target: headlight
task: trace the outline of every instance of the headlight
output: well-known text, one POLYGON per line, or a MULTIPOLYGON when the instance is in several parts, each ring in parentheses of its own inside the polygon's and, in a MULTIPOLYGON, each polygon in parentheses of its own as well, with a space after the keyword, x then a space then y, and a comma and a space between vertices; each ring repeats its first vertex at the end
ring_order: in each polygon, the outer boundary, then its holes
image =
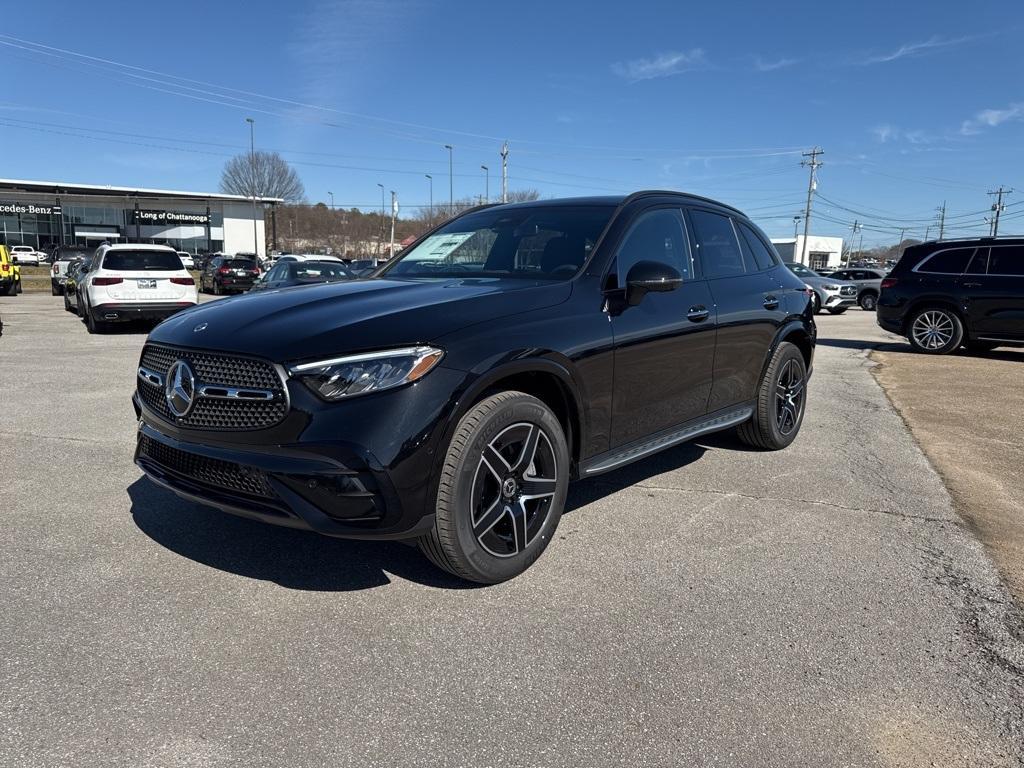
POLYGON ((392 388, 416 381, 421 378, 439 363, 444 354, 443 350, 427 346, 412 347, 357 354, 320 361, 289 366, 289 373, 300 380, 321 397, 329 401, 392 388))
POLYGON ((827 291, 839 291, 841 286, 835 285, 827 284, 822 286, 823 289, 827 291))

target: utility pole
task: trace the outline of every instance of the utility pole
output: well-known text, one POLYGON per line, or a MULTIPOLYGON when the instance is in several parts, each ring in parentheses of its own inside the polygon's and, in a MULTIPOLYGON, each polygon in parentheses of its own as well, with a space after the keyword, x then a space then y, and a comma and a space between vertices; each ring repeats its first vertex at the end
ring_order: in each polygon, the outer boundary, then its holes
POLYGON ((449 156, 449 180, 450 194, 448 214, 451 218, 454 214, 453 176, 453 145, 447 144, 443 147, 448 150, 449 156))
POLYGON ((390 248, 388 259, 394 258, 395 223, 395 219, 398 208, 398 204, 395 191, 391 190, 391 195, 392 206, 391 215, 390 246, 390 248))
POLYGON ((256 195, 257 193, 256 170, 254 148, 254 119, 247 117, 246 120, 250 127, 250 182, 252 186, 253 234, 254 232, 254 252, 258 260, 259 255, 257 226, 257 216, 256 195))
POLYGON ((379 228, 376 255, 379 259, 383 246, 385 219, 385 189, 383 184, 377 182, 377 186, 381 189, 382 200, 380 216, 380 224, 379 228))
POLYGON ((941 242, 944 236, 944 226, 946 210, 946 202, 944 199, 942 206, 936 210, 940 213, 939 226, 939 234, 938 238, 941 242))
POLYGON ((433 226, 433 178, 431 174, 425 174, 425 176, 429 181, 429 204, 428 225, 431 229, 433 226))
POLYGON ((485 173, 485 198, 484 202, 489 203, 489 169, 487 165, 481 165, 480 167, 485 173))
POLYGON ((806 264, 806 259, 807 243, 811 216, 812 196, 816 188, 816 170, 823 164, 816 159, 823 154, 823 150, 816 146, 809 152, 802 153, 802 156, 811 159, 801 161, 801 165, 809 168, 809 180, 806 205, 804 215, 804 234, 801 251, 800 264, 806 264))
POLYGON ((328 190, 328 194, 331 202, 330 205, 331 210, 333 211, 335 207, 334 201, 334 197, 333 192, 329 191, 328 190))
POLYGON ((1014 189, 1005 189, 1001 184, 997 191, 991 191, 987 194, 997 196, 997 200, 990 209, 994 211, 994 216, 992 224, 992 237, 998 236, 998 230, 1000 215, 1002 211, 1005 207, 1002 202, 1003 196, 1013 193, 1014 189))
POLYGON ((502 203, 508 203, 508 160, 509 150, 508 141, 506 140, 503 144, 500 155, 502 159, 502 203))
POLYGON ((925 241, 927 242, 929 238, 930 231, 931 225, 927 226, 925 231, 924 240, 925 241))
POLYGON ((854 242, 857 237, 858 231, 862 230, 862 225, 860 225, 859 220, 855 219, 851 229, 850 247, 847 256, 847 268, 852 267, 854 248, 854 242))

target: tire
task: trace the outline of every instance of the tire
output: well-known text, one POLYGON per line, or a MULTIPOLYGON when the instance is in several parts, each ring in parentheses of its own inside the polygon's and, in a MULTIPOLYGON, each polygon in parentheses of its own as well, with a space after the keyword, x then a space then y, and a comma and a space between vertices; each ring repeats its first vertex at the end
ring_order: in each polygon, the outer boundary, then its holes
POLYGON ((6 295, 11 296, 15 296, 17 293, 17 283, 13 280, 10 285, 6 287, 6 295))
POLYGON ((16 289, 15 293, 18 294, 22 294, 23 292, 23 287, 21 279, 19 279, 16 283, 16 289))
POLYGON ((775 351, 758 388, 755 411, 751 419, 737 428, 738 437, 749 445, 764 450, 778 450, 789 446, 799 433, 806 407, 806 386, 807 380, 806 365, 801 351, 793 343, 781 342, 775 351))
POLYGON ((57 296, 61 295, 61 291, 57 285, 51 284, 51 293, 53 296, 57 296))
POLYGON ((107 324, 103 322, 95 320, 93 313, 89 310, 86 314, 86 321, 87 329, 90 334, 101 334, 105 332, 107 328, 107 324))
POLYGON ((863 310, 871 312, 875 311, 877 307, 877 295, 873 293, 867 293, 860 296, 859 303, 863 310))
POLYGON ((812 313, 816 315, 820 314, 822 308, 821 304, 821 300, 816 291, 813 291, 811 299, 812 313))
POLYGON ((928 354, 947 354, 958 349, 963 341, 964 331, 961 319, 955 312, 945 307, 933 307, 920 308, 912 315, 907 327, 907 337, 912 347, 916 351, 928 354))
POLYGON ((84 321, 85 317, 82 297, 78 294, 76 294, 76 298, 75 313, 80 319, 84 321))
POLYGON ((833 315, 840 315, 846 312, 848 308, 830 308, 826 311, 833 315))
POLYGON ((72 312, 73 310, 68 299, 66 291, 63 295, 64 310, 67 312, 72 312))
POLYGON ((562 428, 552 411, 539 399, 520 392, 508 391, 491 396, 475 405, 460 421, 447 448, 438 488, 434 529, 416 542, 426 557, 441 569, 466 580, 486 584, 499 583, 521 574, 539 558, 553 537, 564 508, 569 478, 569 451, 562 428), (528 464, 524 458, 532 440, 533 450, 528 464))

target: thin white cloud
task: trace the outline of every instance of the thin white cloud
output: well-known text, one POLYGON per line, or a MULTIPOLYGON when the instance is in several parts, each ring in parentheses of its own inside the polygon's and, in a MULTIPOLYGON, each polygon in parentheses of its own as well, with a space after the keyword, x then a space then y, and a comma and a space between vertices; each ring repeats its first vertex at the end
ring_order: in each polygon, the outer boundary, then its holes
POLYGON ((708 67, 704 52, 700 47, 687 51, 662 53, 650 58, 643 58, 611 64, 611 69, 617 75, 632 82, 672 76, 708 67))
POLYGON ((926 41, 902 44, 897 50, 888 53, 874 54, 865 57, 860 63, 864 65, 869 65, 892 62, 903 58, 920 56, 936 50, 956 46, 976 39, 970 36, 957 38, 943 38, 934 36, 926 41))
POLYGON ((757 71, 764 72, 774 71, 789 67, 799 62, 799 59, 789 58, 781 58, 777 60, 771 61, 763 59, 758 55, 754 61, 754 66, 757 71))
POLYGON ((937 137, 919 129, 905 129, 888 124, 871 127, 870 132, 879 143, 902 142, 914 145, 930 144, 937 141, 937 137))
POLYGON ((984 129, 997 127, 1002 124, 1009 121, 1019 121, 1024 120, 1024 103, 1013 103, 1002 109, 986 109, 979 112, 973 117, 963 122, 960 131, 964 135, 972 135, 980 133, 984 129))

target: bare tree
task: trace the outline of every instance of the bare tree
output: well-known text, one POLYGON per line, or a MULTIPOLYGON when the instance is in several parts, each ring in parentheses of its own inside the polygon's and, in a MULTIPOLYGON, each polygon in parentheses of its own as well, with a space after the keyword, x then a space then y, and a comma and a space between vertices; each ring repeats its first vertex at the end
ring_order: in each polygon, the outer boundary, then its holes
POLYGON ((508 193, 508 202, 513 203, 534 201, 540 199, 540 193, 535 189, 523 189, 521 190, 513 190, 508 193))
POLYGON ((220 188, 223 193, 246 196, 269 197, 281 198, 288 202, 302 202, 305 196, 304 187, 298 175, 278 153, 258 151, 251 155, 247 153, 233 157, 226 163, 222 173, 220 188))

